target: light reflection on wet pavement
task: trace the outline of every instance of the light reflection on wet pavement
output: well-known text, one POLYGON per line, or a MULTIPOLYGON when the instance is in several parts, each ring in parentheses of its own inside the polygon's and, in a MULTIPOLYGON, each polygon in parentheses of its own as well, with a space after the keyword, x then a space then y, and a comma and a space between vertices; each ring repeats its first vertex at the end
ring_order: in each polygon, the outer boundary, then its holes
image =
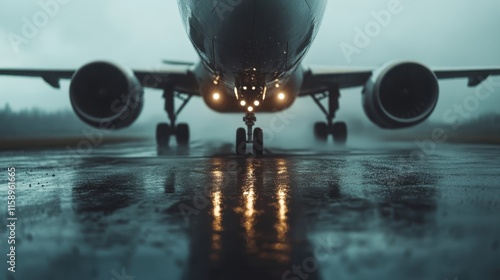
MULTIPOLYGON (((134 279, 228 279, 500 279, 500 149, 496 146, 449 145, 422 161, 407 160, 412 147, 373 149, 348 148, 334 151, 281 150, 273 148, 262 158, 232 156, 232 145, 204 143, 187 150, 170 149, 159 153, 149 143, 125 144, 97 148, 92 155, 72 159, 62 150, 30 152, 2 152, 2 166, 15 166, 18 172, 18 271, 13 279, 134 279)), ((7 237, 6 229, 2 226, 0 234, 7 237)), ((2 241, 2 253, 7 250, 2 241)))

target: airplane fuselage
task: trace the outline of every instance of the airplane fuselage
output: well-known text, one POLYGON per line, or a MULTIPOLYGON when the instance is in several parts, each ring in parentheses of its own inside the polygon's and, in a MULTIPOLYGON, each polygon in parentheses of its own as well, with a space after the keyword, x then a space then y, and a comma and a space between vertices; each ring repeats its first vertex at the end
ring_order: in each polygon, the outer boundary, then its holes
POLYGON ((326 5, 327 0, 274 0, 270 1, 254 0, 222 0, 218 1, 178 0, 181 15, 188 35, 201 60, 201 64, 198 68, 201 92, 207 103, 212 109, 223 112, 239 112, 245 109, 240 106, 241 98, 245 98, 247 102, 254 102, 258 94, 260 99, 265 98, 257 111, 261 112, 281 110, 290 106, 298 93, 301 85, 302 74, 300 65, 318 31, 326 5), (280 93, 286 94, 286 98, 274 103, 272 99, 280 93), (223 99, 213 100, 212 96, 213 92, 222 93, 223 99), (254 88, 255 93, 250 92, 254 88))
MULTIPOLYGON (((500 67, 475 67, 433 69, 414 61, 394 61, 378 67, 361 68, 345 67, 309 67, 305 70, 301 65, 318 31, 325 11, 327 0, 178 0, 179 9, 187 34, 199 56, 200 63, 165 62, 171 66, 151 71, 129 68, 105 61, 90 62, 75 70, 41 69, 0 69, 0 75, 39 77, 55 88, 60 88, 60 79, 71 79, 70 90, 70 101, 75 112, 80 119, 91 126, 101 129, 118 129, 130 126, 139 116, 144 103, 144 88, 163 89, 164 107, 170 123, 159 123, 156 129, 156 142, 160 148, 168 146, 171 137, 175 136, 178 146, 188 146, 190 141, 189 126, 185 123, 178 123, 178 116, 193 96, 201 96, 209 108, 222 113, 244 113, 243 122, 246 128, 241 127, 236 130, 235 152, 239 155, 246 155, 247 144, 252 144, 253 153, 258 156, 264 153, 264 130, 255 126, 257 119, 255 112, 278 112, 290 107, 299 96, 310 96, 324 115, 327 121, 314 123, 314 134, 317 140, 325 143, 331 135, 336 143, 345 144, 347 140, 347 126, 345 122, 334 122, 339 108, 340 89, 362 87, 363 108, 368 118, 379 127, 386 129, 408 128, 419 124, 428 119, 436 107, 439 96, 438 79, 468 78, 468 86, 478 86, 490 75, 500 75, 500 67), (178 106, 174 103, 178 100, 183 102, 178 106)), ((388 4, 389 10, 398 7, 395 1, 388 4)), ((390 16, 390 11, 379 12, 390 16)))

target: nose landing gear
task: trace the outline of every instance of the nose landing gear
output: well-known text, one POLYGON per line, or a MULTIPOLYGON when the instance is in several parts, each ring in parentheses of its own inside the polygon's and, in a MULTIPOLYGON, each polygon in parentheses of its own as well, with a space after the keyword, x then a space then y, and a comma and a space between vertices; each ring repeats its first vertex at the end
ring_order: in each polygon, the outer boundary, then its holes
POLYGON ((257 120, 253 112, 247 112, 243 118, 243 120, 247 127, 247 131, 243 128, 238 128, 236 134, 236 155, 245 155, 246 153, 247 144, 253 144, 253 151, 254 155, 263 155, 264 150, 263 135, 263 130, 260 128, 256 128, 252 131, 254 125, 257 120))

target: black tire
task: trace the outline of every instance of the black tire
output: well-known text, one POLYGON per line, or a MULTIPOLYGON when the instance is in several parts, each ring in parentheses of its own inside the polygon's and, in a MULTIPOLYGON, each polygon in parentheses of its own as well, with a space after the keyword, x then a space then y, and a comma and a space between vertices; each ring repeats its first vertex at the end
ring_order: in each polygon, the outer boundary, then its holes
POLYGON ((254 155, 258 156, 263 155, 264 151, 263 131, 261 128, 256 128, 254 129, 253 138, 253 149, 254 155))
POLYGON ((345 145, 347 141, 347 134, 348 132, 346 123, 342 122, 338 122, 333 124, 332 131, 333 137, 336 144, 345 145))
POLYGON ((182 123, 178 125, 176 131, 176 139, 178 146, 188 146, 189 144, 190 137, 190 133, 188 124, 182 123))
POLYGON ((236 138, 236 146, 235 150, 237 155, 245 155, 246 153, 246 130, 243 128, 239 128, 237 129, 236 138))
POLYGON ((156 140, 158 147, 167 147, 169 144, 169 142, 171 134, 171 129, 168 123, 159 123, 156 128, 156 140))
POLYGON ((326 142, 328 135, 328 127, 326 123, 322 122, 316 122, 314 126, 314 132, 316 139, 322 142, 326 142))

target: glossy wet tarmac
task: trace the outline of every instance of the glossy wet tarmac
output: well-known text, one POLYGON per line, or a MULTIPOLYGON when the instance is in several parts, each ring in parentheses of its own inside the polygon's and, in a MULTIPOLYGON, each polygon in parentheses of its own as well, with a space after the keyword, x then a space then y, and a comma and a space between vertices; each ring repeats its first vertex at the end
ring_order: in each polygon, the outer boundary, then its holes
MULTIPOLYGON (((325 146, 316 150, 270 149, 263 158, 232 156, 232 144, 196 143, 188 150, 171 149, 158 153, 149 142, 98 147, 90 154, 82 156, 63 150, 1 153, 1 167, 15 166, 17 171, 17 236, 16 273, 7 272, 7 227, 0 227, 2 272, 9 279, 103 279, 107 280, 178 279, 494 279, 500 279, 500 150, 498 146, 444 145, 423 159, 412 157, 415 146, 390 144, 369 148, 361 146, 335 150, 325 146)), ((1 220, 7 220, 3 209, 1 220)))

